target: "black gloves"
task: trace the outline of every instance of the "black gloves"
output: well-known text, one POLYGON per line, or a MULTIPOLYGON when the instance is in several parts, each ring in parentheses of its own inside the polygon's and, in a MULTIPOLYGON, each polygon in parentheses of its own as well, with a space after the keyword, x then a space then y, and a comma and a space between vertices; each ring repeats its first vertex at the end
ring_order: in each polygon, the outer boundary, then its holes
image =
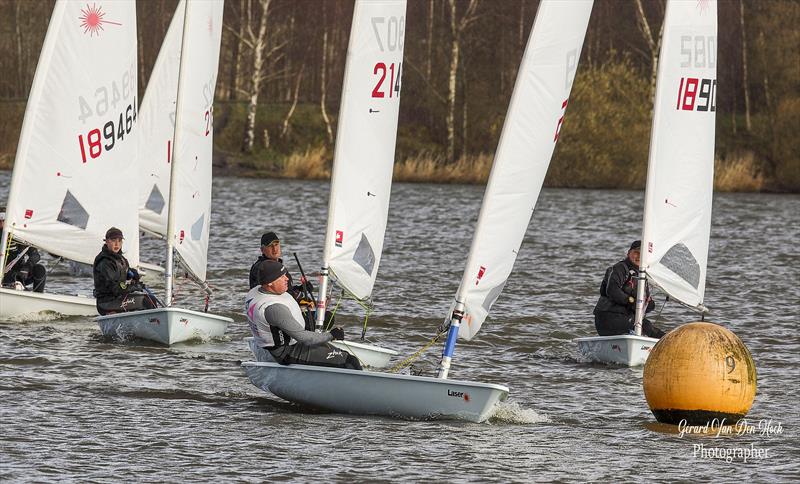
POLYGON ((140 275, 136 269, 130 268, 129 267, 127 275, 127 278, 137 282, 139 281, 141 276, 140 275))
POLYGON ((334 327, 330 332, 330 333, 333 337, 334 340, 344 340, 344 332, 342 328, 338 327, 334 327))

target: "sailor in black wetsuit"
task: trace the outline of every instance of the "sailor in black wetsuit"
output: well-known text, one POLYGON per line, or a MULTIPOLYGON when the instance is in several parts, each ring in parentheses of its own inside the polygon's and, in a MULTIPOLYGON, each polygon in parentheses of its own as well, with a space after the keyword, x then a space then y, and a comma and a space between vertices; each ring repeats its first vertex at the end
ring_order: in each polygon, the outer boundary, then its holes
POLYGON ((320 333, 306 330, 299 305, 288 292, 288 280, 286 268, 279 262, 268 260, 259 264, 257 274, 260 285, 250 290, 246 296, 245 307, 250 328, 259 345, 263 345, 271 339, 275 344, 266 348, 277 362, 284 364, 301 364, 356 369, 362 369, 358 359, 346 351, 334 347, 329 342, 333 340, 344 340, 344 331, 336 326, 328 333, 320 333))
MULTIPOLYGON (((634 330, 634 323, 636 306, 637 278, 639 274, 639 265, 641 242, 637 240, 632 243, 625 259, 608 268, 600 288, 600 296, 594 310, 596 329, 599 335, 604 336, 627 334, 634 330)), ((642 320, 642 334, 649 337, 661 338, 665 333, 654 325, 647 319, 642 320)), ((650 312, 655 308, 655 304, 650 295, 650 285, 646 283, 646 305, 645 312, 650 312)))
MULTIPOLYGON (((281 255, 281 244, 279 239, 275 232, 266 232, 261 237, 261 251, 262 253, 251 267, 249 275, 249 285, 250 289, 259 286, 258 279, 258 267, 260 263, 266 260, 271 260, 284 264, 281 255)), ((297 285, 293 285, 293 277, 287 272, 288 283, 289 287, 288 291, 295 300, 300 303, 304 318, 306 322, 306 329, 313 331, 315 326, 315 321, 314 302, 304 296, 313 294, 313 287, 312 283, 301 276, 301 284, 297 285), (304 291, 303 283, 306 286, 304 291)), ((326 319, 326 324, 331 322, 326 319)))
MULTIPOLYGON (((36 248, 16 241, 9 236, 9 245, 7 250, 6 271, 2 278, 2 286, 13 287, 17 281, 24 286, 28 286, 32 285, 31 290, 34 292, 44 292, 46 280, 47 271, 43 264, 39 263, 41 257, 36 248)), ((4 209, 0 209, 0 231, 1 233, 5 222, 5 213, 4 209)))
POLYGON ((155 308, 155 304, 149 296, 143 292, 138 273, 135 269, 130 268, 127 260, 122 254, 122 247, 123 235, 120 229, 113 227, 106 232, 105 243, 100 252, 96 257, 93 264, 94 292, 97 310, 101 315, 155 308))

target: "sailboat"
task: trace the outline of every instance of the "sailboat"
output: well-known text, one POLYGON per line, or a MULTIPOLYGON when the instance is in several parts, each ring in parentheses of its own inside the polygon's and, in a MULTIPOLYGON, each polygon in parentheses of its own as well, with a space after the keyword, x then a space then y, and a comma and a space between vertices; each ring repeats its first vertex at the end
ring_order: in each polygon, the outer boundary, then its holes
POLYGON ((636 299, 635 334, 577 338, 579 353, 593 361, 631 366, 642 366, 658 340, 643 336, 641 330, 644 314, 646 280, 663 291, 671 298, 703 314, 708 311, 703 304, 707 267, 712 205, 715 128, 717 25, 717 5, 715 0, 702 0, 694 2, 669 0, 665 12, 662 46, 660 53, 645 197, 640 268, 636 299))
MULTIPOLYGON (((4 274, 11 261, 6 260, 7 249, 15 240, 66 259, 91 265, 101 248, 106 230, 114 225, 126 235, 124 252, 132 267, 138 266, 136 197, 129 194, 129 181, 136 178, 137 108, 137 43, 135 3, 100 1, 89 3, 58 0, 54 7, 30 92, 14 165, 0 247, 0 273, 4 274)), ((70 315, 97 315, 95 300, 90 297, 0 289, 0 316, 26 319, 44 311, 70 315)))
MULTIPOLYGON (((317 304, 317 330, 322 331, 331 278, 349 296, 363 303, 370 298, 377 275, 382 252, 387 221, 394 161, 401 86, 405 24, 406 0, 378 1, 359 0, 355 3, 344 78, 334 157, 323 260, 317 304)), ((365 366, 384 368, 397 351, 366 343, 362 335, 361 341, 348 340, 330 342, 335 346, 350 352, 365 366)))
POLYGON ((492 305, 499 296, 511 271, 532 215, 562 124, 592 7, 592 0, 543 0, 540 5, 519 72, 482 205, 466 266, 451 312, 447 339, 437 377, 417 376, 377 372, 258 362, 245 362, 241 364, 254 385, 287 400, 342 413, 380 415, 409 418, 443 418, 481 422, 492 416, 497 403, 506 399, 509 392, 508 387, 497 384, 448 379, 457 338, 471 339, 478 332, 492 305))
MULTIPOLYGON (((220 47, 223 10, 223 1, 186 0, 180 4, 165 41, 174 41, 177 35, 172 31, 182 24, 182 35, 177 86, 174 92, 168 82, 153 86, 159 96, 153 110, 153 121, 158 122, 158 115, 171 108, 173 91, 177 96, 174 127, 174 143, 171 153, 165 239, 167 243, 165 282, 167 307, 96 317, 103 334, 113 336, 135 336, 168 345, 192 339, 203 339, 222 336, 231 318, 172 306, 173 292, 173 272, 178 264, 210 295, 206 279, 211 201, 211 170, 213 139, 213 105, 220 47)), ((174 47, 169 43, 160 53, 157 65, 170 67, 169 55, 174 59, 174 47), (167 59, 159 63, 166 54, 167 59)), ((162 129, 153 134, 152 143, 159 144, 164 140, 158 137, 169 131, 169 124, 160 119, 162 129)), ((152 224, 155 233, 161 228, 157 222, 152 224)))

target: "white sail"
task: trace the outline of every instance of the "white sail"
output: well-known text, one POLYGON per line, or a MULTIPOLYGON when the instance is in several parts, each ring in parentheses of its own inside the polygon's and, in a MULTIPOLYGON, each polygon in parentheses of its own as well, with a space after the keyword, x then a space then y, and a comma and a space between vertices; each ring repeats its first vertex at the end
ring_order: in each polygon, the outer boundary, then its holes
POLYGON ((205 281, 206 271, 211 201, 213 129, 213 105, 219 58, 223 11, 223 0, 187 0, 182 44, 176 117, 175 142, 172 163, 171 187, 167 238, 179 255, 182 265, 201 281, 205 281))
POLYGON ((370 296, 377 273, 384 240, 391 186, 399 108, 403 55, 406 0, 356 0, 348 51, 337 134, 324 256, 324 260, 338 283, 359 300, 370 296))
POLYGON ((139 120, 139 224, 141 228, 156 235, 166 236, 172 147, 174 136, 179 67, 185 8, 185 0, 180 0, 167 32, 155 64, 140 107, 139 120))
POLYGON ((659 64, 647 180, 640 265, 650 280, 676 299, 690 306, 701 308, 704 296, 712 205, 715 125, 717 28, 717 0, 671 0, 667 5, 659 64))
POLYGON ((120 228, 126 236, 124 250, 129 263, 138 265, 137 173, 136 164, 137 142, 137 44, 135 3, 107 1, 80 2, 59 0, 55 4, 32 86, 19 141, 8 201, 6 227, 11 236, 54 254, 91 265, 102 244, 105 232, 112 226, 120 228))
POLYGON ((465 270, 456 298, 466 305, 458 335, 468 340, 476 334, 502 290, 511 272, 541 189, 560 131, 577 67, 592 7, 592 0, 543 0, 540 5, 519 71, 485 194, 465 270))

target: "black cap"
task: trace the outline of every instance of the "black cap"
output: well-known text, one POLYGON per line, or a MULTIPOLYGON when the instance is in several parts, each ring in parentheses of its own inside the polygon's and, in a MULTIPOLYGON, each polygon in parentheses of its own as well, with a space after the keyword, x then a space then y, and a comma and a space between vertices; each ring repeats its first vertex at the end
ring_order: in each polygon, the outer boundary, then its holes
POLYGON ((629 251, 634 250, 640 250, 641 248, 641 240, 635 240, 631 245, 629 249, 629 251))
POLYGON ((122 231, 118 228, 114 227, 110 227, 107 231, 105 235, 105 240, 118 239, 123 239, 123 235, 122 231))
POLYGON ((276 242, 279 242, 279 239, 277 235, 273 232, 266 232, 268 233, 264 233, 261 237, 261 246, 267 246, 271 245, 276 242))
POLYGON ((287 273, 285 266, 280 262, 269 260, 263 260, 258 267, 258 281, 261 285, 270 283, 276 280, 283 275, 287 273))

